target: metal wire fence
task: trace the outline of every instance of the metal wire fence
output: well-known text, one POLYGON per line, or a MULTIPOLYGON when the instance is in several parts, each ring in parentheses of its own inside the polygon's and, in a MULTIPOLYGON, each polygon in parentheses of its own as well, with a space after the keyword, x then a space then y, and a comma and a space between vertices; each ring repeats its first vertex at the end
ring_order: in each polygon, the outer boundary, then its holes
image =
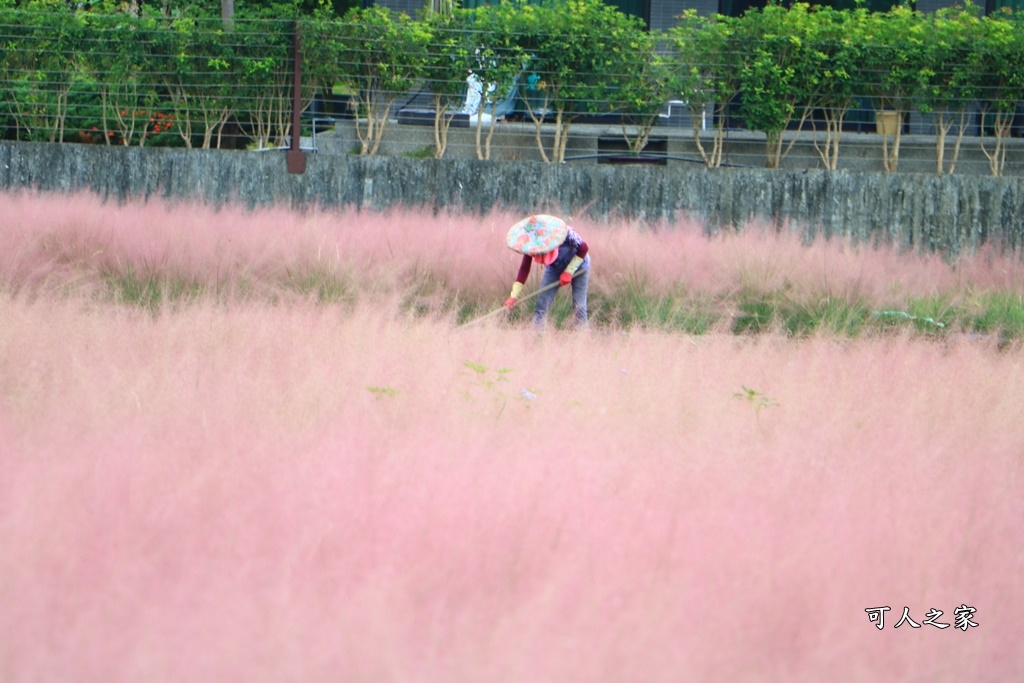
MULTIPOLYGON (((410 22, 406 33, 371 32, 341 20, 237 19, 229 32, 216 20, 19 12, 0 10, 0 137, 11 140, 113 145, 270 149, 291 144, 294 107, 302 111, 300 136, 305 147, 349 153, 373 153, 474 158, 567 160, 636 155, 683 159, 713 166, 731 163, 721 152, 728 144, 741 165, 765 166, 758 154, 771 156, 771 133, 757 126, 750 80, 725 70, 745 69, 775 49, 768 41, 727 41, 715 54, 679 53, 670 35, 652 36, 610 58, 612 47, 576 62, 537 58, 545 36, 512 34, 499 46, 487 31, 410 22)), ((993 174, 1020 172, 1016 146, 1006 165, 1007 146, 1024 132, 1019 99, 1023 81, 1004 84, 995 74, 979 73, 964 54, 930 79, 948 85, 940 107, 924 83, 900 102, 891 122, 878 99, 892 72, 863 65, 835 98, 776 98, 775 103, 790 109, 778 133, 786 166, 834 168, 840 136, 847 146, 868 145, 867 133, 890 145, 903 135, 904 155, 938 156, 938 170, 962 152, 980 159, 993 174), (955 79, 973 72, 973 88, 955 79)), ((814 91, 806 82, 796 86, 779 76, 775 86, 814 91)))

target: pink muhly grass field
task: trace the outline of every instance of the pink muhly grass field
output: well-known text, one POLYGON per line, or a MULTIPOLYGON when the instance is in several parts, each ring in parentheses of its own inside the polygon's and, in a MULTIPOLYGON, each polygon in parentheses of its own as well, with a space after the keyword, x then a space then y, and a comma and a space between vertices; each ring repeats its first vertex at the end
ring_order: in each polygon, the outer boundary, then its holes
MULTIPOLYGON (((1024 499, 1022 495, 1024 363, 1018 349, 998 353, 992 340, 690 336, 632 331, 536 334, 496 324, 460 329, 444 319, 397 314, 395 299, 407 285, 396 273, 428 255, 411 245, 418 222, 427 239, 452 239, 451 279, 485 287, 493 277, 497 300, 513 275, 500 250, 481 246, 490 221, 500 241, 500 219, 268 213, 252 215, 195 208, 113 208, 83 198, 47 231, 35 224, 50 219, 23 196, 3 199, 21 213, 0 235, 0 681, 992 681, 1023 679, 1024 499), (342 224, 401 225, 410 254, 382 263, 354 259, 360 278, 377 271, 383 284, 359 304, 207 299, 155 313, 96 300, 88 283, 95 259, 149 256, 211 281, 210 267, 274 274, 323 238, 315 224, 341 245, 342 224), (894 627, 906 606, 919 625, 933 607, 952 625, 958 606, 974 607, 974 628, 894 627), (318 237, 274 244, 273 215, 318 237), (90 248, 55 256, 70 231, 92 231, 90 248), (176 237, 141 236, 113 225, 182 226, 176 237), (890 606, 881 631, 868 619, 866 608, 890 606)), ((644 249, 629 243, 625 227, 593 226, 595 257, 606 235, 624 266, 644 249)), ((923 259, 898 286, 954 286, 927 279, 942 270, 923 259)), ((692 240, 691 249, 745 248, 741 238, 692 240)), ((639 233, 637 242, 675 233, 639 233)))
MULTIPOLYGON (((155 201, 116 205, 84 193, 66 196, 0 193, 0 215, 5 216, 0 242, 0 285, 6 281, 17 289, 90 291, 106 273, 122 272, 130 265, 140 274, 191 279, 211 291, 255 290, 255 295, 281 295, 281 285, 306 274, 342 279, 356 297, 445 289, 467 298, 485 297, 500 306, 514 278, 520 257, 504 246, 506 228, 522 216, 498 210, 484 216, 405 209, 379 212, 348 210, 295 212, 284 208, 254 210, 155 201)), ((755 224, 742 231, 724 231, 710 239, 696 221, 650 224, 633 221, 603 221, 568 217, 590 246, 595 269, 590 290, 600 294, 625 285, 655 295, 678 291, 718 295, 742 291, 767 292, 787 288, 794 299, 845 298, 880 307, 902 304, 907 298, 994 291, 1024 295, 1024 261, 1016 254, 999 255, 988 247, 948 264, 937 254, 899 253, 893 248, 856 245, 840 238, 803 245, 797 230, 771 230, 755 224)))

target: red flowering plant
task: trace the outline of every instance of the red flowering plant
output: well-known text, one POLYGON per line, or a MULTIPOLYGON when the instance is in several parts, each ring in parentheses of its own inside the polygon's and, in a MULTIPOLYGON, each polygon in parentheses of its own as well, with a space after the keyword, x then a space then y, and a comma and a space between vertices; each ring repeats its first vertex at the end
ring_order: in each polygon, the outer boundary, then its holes
POLYGON ((159 146, 176 146, 181 144, 181 140, 178 134, 176 117, 172 112, 154 111, 149 112, 151 115, 148 121, 147 135, 151 144, 159 146))
POLYGON ((179 146, 181 141, 177 133, 177 121, 172 113, 148 109, 134 111, 118 110, 115 115, 105 121, 100 117, 90 117, 83 119, 82 126, 77 133, 77 142, 88 144, 169 146, 179 146), (115 121, 115 126, 109 126, 111 120, 115 121))
POLYGON ((85 51, 86 71, 95 83, 100 102, 100 121, 95 131, 87 129, 86 134, 93 139, 97 133, 106 144, 134 145, 167 144, 168 140, 153 139, 171 130, 174 124, 160 108, 161 92, 156 75, 159 71, 159 57, 151 52, 149 48, 159 28, 154 19, 145 17, 140 18, 117 15, 90 14, 87 19, 91 32, 91 49, 85 51))
POLYGON ((178 140, 176 129, 176 120, 174 114, 152 109, 141 109, 135 110, 122 109, 114 110, 104 123, 112 122, 113 126, 96 131, 105 137, 106 144, 129 146, 133 144, 140 146, 150 145, 157 146, 172 146, 178 140))

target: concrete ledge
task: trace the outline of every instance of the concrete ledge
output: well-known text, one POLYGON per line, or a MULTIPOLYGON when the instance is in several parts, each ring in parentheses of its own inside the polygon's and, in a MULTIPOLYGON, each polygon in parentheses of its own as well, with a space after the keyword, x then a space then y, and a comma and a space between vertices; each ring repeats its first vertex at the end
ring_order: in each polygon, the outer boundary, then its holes
MULTIPOLYGON (((495 124, 490 160, 502 161, 541 161, 533 123, 500 122, 495 124)), ((839 171, 883 171, 882 136, 875 133, 844 132, 840 139, 839 171)), ((382 156, 428 156, 434 147, 433 126, 402 124, 392 120, 386 127, 378 154, 382 156)), ((572 124, 565 156, 573 163, 596 162, 600 140, 623 140, 622 127, 614 125, 572 124)), ((744 130, 728 130, 725 139, 723 161, 726 167, 765 168, 765 135, 744 130)), ((936 137, 927 134, 901 135, 898 172, 937 174, 936 137)), ((785 143, 796 140, 780 167, 784 170, 825 170, 817 148, 824 144, 824 133, 786 132, 785 143)), ((694 139, 692 127, 685 125, 661 125, 654 128, 652 136, 667 143, 667 155, 673 163, 702 165, 700 152, 694 139)), ((317 134, 317 148, 323 154, 358 154, 358 140, 353 121, 339 121, 334 129, 317 134)), ((991 175, 989 162, 981 147, 982 137, 964 135, 954 173, 962 175, 991 175)), ((450 129, 444 159, 478 159, 475 127, 454 127, 450 129)), ((1005 139, 1007 153, 1003 176, 1024 176, 1024 138, 1005 139)), ((542 127, 542 140, 546 149, 551 149, 554 127, 545 123, 542 127)), ((953 154, 955 138, 948 138, 944 155, 947 168, 953 154)), ((703 130, 698 136, 706 150, 710 150, 713 134, 703 130)), ((995 140, 985 137, 987 148, 991 150, 995 140)))

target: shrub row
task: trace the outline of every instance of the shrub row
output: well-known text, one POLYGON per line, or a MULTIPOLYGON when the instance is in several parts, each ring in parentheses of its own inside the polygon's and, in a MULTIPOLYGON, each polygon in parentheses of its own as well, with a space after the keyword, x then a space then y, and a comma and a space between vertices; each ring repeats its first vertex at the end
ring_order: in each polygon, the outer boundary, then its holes
MULTIPOLYGON (((887 111, 899 120, 912 109, 933 115, 936 132, 936 171, 951 172, 971 114, 981 113, 981 142, 994 175, 1002 175, 1012 119, 1024 92, 1023 18, 1008 12, 986 17, 971 3, 926 15, 900 5, 883 14, 797 4, 787 8, 773 4, 738 18, 685 13, 674 28, 659 34, 599 0, 562 0, 537 5, 516 1, 410 17, 379 7, 355 8, 338 18, 328 7, 306 15, 279 9, 242 13, 227 27, 222 20, 186 9, 172 14, 104 14, 49 4, 0 10, 0 84, 5 95, 0 120, 9 139, 216 147, 228 133, 262 147, 282 143, 291 136, 295 35, 299 31, 302 106, 306 108, 318 92, 347 93, 355 114, 361 154, 376 154, 395 100, 418 85, 427 85, 435 105, 435 156, 443 156, 453 111, 466 98, 468 73, 486 108, 518 91, 544 160, 562 161, 572 121, 587 112, 621 113, 633 152, 641 151, 666 102, 680 99, 691 109, 696 143, 707 167, 720 166, 724 131, 729 118, 765 135, 766 166, 776 168, 796 138, 784 132, 813 126, 826 134, 815 144, 825 168, 835 169, 845 116, 866 102, 880 115, 887 111), (699 123, 710 109, 714 135, 701 135, 699 123), (554 124, 553 142, 539 134, 543 123, 554 124), (956 144, 948 158, 946 136, 956 132, 956 144)), ((886 171, 897 170, 901 126, 882 138, 886 171)), ((478 131, 478 156, 488 159, 491 128, 478 131)))

